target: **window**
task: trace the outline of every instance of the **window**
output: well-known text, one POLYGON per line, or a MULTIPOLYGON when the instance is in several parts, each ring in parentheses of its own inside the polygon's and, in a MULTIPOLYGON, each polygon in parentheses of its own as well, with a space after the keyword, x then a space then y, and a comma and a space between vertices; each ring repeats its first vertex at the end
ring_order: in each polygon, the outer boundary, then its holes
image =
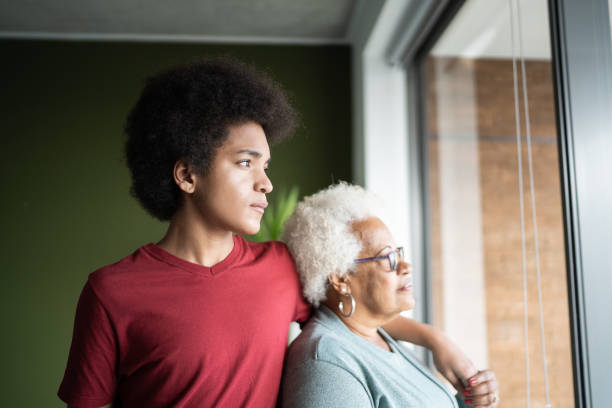
POLYGON ((493 368, 500 381, 500 395, 505 406, 527 406, 526 399, 534 406, 574 406, 570 325, 567 288, 562 205, 555 113, 555 99, 546 1, 468 0, 421 61, 426 80, 424 91, 426 118, 426 155, 430 269, 433 323, 442 328, 466 350, 479 366, 493 368))

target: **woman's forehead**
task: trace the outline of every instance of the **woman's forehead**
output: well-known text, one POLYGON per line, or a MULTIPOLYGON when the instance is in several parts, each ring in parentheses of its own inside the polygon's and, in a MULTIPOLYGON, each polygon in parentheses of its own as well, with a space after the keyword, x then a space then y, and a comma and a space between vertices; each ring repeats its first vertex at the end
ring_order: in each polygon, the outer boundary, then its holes
POLYGON ((393 238, 387 226, 377 217, 370 217, 363 220, 353 222, 352 227, 353 231, 362 242, 364 249, 375 250, 378 252, 384 248, 393 244, 393 238))

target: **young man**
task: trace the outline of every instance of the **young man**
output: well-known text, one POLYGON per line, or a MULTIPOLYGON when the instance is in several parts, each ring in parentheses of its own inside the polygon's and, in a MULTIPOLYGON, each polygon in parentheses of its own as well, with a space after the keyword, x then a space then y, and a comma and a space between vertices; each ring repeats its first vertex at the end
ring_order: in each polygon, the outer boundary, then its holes
MULTIPOLYGON (((85 408, 115 405, 126 407, 275 407, 290 321, 307 321, 311 307, 302 297, 295 266, 287 248, 280 242, 249 243, 236 234, 256 234, 273 185, 266 174, 270 159, 269 143, 279 142, 294 130, 295 114, 281 89, 273 81, 240 63, 224 60, 203 60, 174 68, 150 79, 127 120, 126 155, 132 178, 132 193, 153 217, 170 222, 166 235, 156 244, 144 245, 128 257, 91 273, 79 299, 67 368, 58 395, 70 406, 85 408)), ((404 318, 389 326, 391 335, 436 349, 444 374, 458 386, 476 372, 470 362, 437 331, 404 318)))

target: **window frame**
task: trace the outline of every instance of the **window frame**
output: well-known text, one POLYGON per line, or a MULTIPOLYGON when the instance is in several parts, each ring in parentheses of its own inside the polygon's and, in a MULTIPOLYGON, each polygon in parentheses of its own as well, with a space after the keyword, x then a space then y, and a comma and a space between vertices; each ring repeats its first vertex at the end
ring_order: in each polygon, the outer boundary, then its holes
POLYGON ((612 386, 612 379, 605 373, 612 363, 612 351, 609 347, 612 331, 605 305, 612 289, 612 217, 606 215, 606 209, 612 208, 612 193, 603 189, 596 194, 589 193, 598 185, 594 181, 602 178, 602 174, 612 174, 612 164, 593 152, 612 152, 612 142, 608 136, 612 131, 612 46, 608 6, 608 0, 585 0, 580 2, 567 0, 549 0, 550 23, 553 58, 560 167, 566 247, 566 256, 574 368, 574 382, 576 406, 583 407, 605 406, 608 401, 608 391, 612 386), (607 236, 610 240, 606 242, 600 239, 607 236))

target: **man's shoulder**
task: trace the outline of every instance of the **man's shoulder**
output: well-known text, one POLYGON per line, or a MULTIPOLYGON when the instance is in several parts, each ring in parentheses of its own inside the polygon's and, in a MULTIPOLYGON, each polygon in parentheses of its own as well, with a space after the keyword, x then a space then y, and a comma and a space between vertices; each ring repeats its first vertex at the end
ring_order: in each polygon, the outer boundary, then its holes
POLYGON ((154 262, 159 263, 146 254, 146 245, 135 250, 135 251, 113 263, 100 267, 89 274, 88 281, 92 286, 96 292, 104 289, 110 286, 121 285, 128 280, 132 280, 154 262))
POLYGON ((245 246, 247 255, 246 259, 255 261, 257 263, 268 266, 273 266, 276 271, 289 271, 295 274, 296 272, 294 260, 285 243, 278 241, 252 242, 244 241, 243 245, 245 246))
POLYGON ((247 241, 242 237, 238 237, 248 249, 250 251, 257 254, 264 253, 268 253, 284 257, 291 257, 291 256, 287 247, 286 244, 280 241, 265 241, 261 242, 251 241, 247 241))

